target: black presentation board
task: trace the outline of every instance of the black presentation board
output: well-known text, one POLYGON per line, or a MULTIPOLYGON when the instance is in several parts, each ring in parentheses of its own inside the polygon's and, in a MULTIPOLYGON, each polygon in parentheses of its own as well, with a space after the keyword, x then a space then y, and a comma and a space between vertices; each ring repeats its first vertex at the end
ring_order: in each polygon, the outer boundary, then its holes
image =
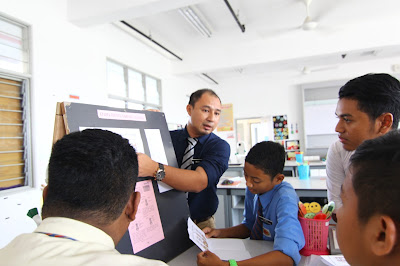
MULTIPOLYGON (((140 129, 142 139, 145 153, 150 156, 149 149, 144 129, 159 129, 167 158, 168 165, 177 167, 177 163, 174 150, 165 117, 164 113, 141 110, 134 110, 76 103, 64 103, 67 125, 69 132, 79 131, 79 127, 123 128, 135 128, 140 129), (130 113, 144 113, 147 121, 139 121, 108 119, 101 119, 98 115, 98 110, 112 111, 130 113)), ((135 254, 147 258, 160 260, 167 262, 188 249, 193 245, 187 233, 187 218, 190 216, 185 193, 174 189, 160 194, 158 190, 157 181, 152 181, 163 229, 165 238, 159 242, 135 254)), ((133 254, 133 251, 128 230, 116 247, 118 251, 124 254, 133 254)), ((139 181, 146 180, 150 178, 139 178, 139 181)))

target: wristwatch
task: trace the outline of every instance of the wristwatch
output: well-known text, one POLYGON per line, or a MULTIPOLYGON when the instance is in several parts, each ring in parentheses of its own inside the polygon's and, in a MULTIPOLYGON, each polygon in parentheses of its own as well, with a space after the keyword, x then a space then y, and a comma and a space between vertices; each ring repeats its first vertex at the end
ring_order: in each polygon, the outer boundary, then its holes
POLYGON ((159 166, 154 175, 155 179, 158 181, 162 181, 164 179, 165 175, 164 165, 160 163, 159 162, 159 166))

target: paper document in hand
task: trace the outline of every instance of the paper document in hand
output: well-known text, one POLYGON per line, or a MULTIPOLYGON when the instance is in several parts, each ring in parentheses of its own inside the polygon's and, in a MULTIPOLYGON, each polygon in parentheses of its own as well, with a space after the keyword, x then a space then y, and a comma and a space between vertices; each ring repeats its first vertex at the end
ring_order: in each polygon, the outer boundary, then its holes
POLYGON ((208 250, 214 253, 223 260, 235 259, 237 261, 249 259, 256 256, 266 253, 266 250, 273 250, 273 242, 268 241, 246 240, 242 239, 224 238, 207 238, 202 230, 188 217, 188 230, 189 238, 203 251, 208 250))
POLYGON ((188 219, 187 225, 188 223, 188 230, 189 238, 203 251, 204 251, 208 250, 208 242, 204 232, 192 221, 190 217, 188 219))

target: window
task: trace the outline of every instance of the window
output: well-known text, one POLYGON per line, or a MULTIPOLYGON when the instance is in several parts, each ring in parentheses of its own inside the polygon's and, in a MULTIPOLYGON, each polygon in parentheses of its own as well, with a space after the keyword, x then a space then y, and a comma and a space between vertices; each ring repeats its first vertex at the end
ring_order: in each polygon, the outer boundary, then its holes
POLYGON ((0 190, 23 186, 26 185, 30 185, 29 179, 27 175, 30 164, 28 162, 29 155, 28 134, 28 120, 26 119, 28 111, 26 108, 25 96, 26 83, 23 81, 19 81, 2 78, 0 78, 0 190))
POLYGON ((29 44, 28 40, 29 28, 25 25, 12 19, 0 16, 0 191, 19 187, 28 186, 32 186, 31 145, 29 86, 29 44))
POLYGON ((107 59, 107 85, 109 101, 108 100, 108 105, 115 107, 141 110, 144 109, 155 109, 162 110, 161 99, 161 82, 160 80, 116 62, 107 59))
POLYGON ((29 73, 29 56, 28 33, 28 27, 20 23, 4 17, 0 16, 0 68, 15 72, 24 73, 29 73))

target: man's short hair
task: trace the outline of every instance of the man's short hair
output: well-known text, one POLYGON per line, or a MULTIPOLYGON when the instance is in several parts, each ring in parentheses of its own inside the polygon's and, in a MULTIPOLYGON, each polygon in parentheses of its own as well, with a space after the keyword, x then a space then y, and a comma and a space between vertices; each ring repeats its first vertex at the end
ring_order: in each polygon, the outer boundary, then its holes
POLYGON ((248 153, 244 161, 261 170, 266 174, 271 176, 271 180, 278 174, 282 174, 285 162, 285 152, 284 147, 280 144, 275 142, 269 141, 262 141, 253 146, 248 153))
POLYGON ((121 215, 131 195, 134 191, 138 174, 138 162, 135 150, 129 143, 127 139, 109 131, 97 129, 87 129, 81 132, 74 132, 65 136, 54 144, 48 167, 48 192, 43 207, 43 217, 66 217, 79 220, 94 220, 99 224, 107 225, 111 223, 121 215))
POLYGON ((391 113, 393 116, 393 122, 392 129, 397 129, 398 127, 400 115, 400 81, 388 74, 382 73, 374 74, 370 73, 353 79, 349 81, 339 89, 339 99, 346 98, 356 100, 358 101, 358 109, 367 114, 372 121, 376 120, 382 113, 391 113))
POLYGON ((380 137, 365 141, 356 149, 350 160, 350 166, 352 177, 352 181, 355 193, 358 199, 358 214, 360 221, 364 223, 368 222, 369 218, 376 214, 388 215, 395 221, 398 226, 400 225, 400 210, 399 206, 400 198, 400 131, 394 130, 380 137))
POLYGON ((200 89, 192 93, 189 100, 189 104, 193 107, 194 107, 196 102, 201 98, 204 93, 209 93, 209 94, 218 98, 221 103, 221 101, 219 97, 213 90, 205 88, 206 89, 200 89))

